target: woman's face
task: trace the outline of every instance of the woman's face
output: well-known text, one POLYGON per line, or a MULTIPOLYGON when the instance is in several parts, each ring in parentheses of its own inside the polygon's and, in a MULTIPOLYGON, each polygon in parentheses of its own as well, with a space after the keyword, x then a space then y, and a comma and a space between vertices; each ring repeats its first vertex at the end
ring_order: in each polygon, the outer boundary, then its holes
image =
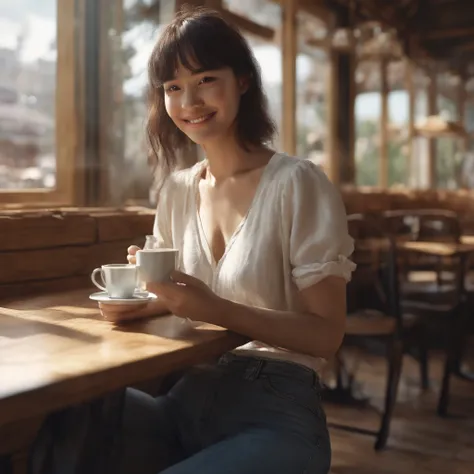
POLYGON ((193 73, 179 64, 176 76, 173 80, 164 83, 165 108, 168 114, 176 126, 197 144, 205 146, 209 142, 231 135, 238 111, 241 96, 246 90, 246 81, 238 80, 230 68, 193 73))

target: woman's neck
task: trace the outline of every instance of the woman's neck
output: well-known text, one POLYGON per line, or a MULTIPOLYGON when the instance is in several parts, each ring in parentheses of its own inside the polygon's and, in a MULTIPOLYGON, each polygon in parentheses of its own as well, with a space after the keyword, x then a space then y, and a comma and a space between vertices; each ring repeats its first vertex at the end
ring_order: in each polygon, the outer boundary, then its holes
POLYGON ((216 183, 244 172, 266 165, 274 152, 264 147, 251 147, 247 150, 242 147, 235 139, 230 140, 220 140, 207 144, 203 147, 208 163, 208 170, 214 179, 216 183))

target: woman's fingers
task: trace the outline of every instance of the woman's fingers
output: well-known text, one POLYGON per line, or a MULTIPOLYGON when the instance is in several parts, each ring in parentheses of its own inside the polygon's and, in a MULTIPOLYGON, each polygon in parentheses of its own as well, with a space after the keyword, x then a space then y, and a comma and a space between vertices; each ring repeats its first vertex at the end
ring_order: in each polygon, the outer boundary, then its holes
POLYGON ((133 245, 129 247, 128 248, 127 250, 129 255, 135 255, 137 251, 141 250, 140 247, 136 246, 137 245, 133 245))
POLYGON ((125 314, 137 312, 138 309, 141 309, 149 303, 145 300, 142 304, 136 304, 132 305, 124 304, 113 304, 99 302, 99 306, 100 310, 107 313, 125 314))
POLYGON ((147 306, 147 302, 143 302, 143 305, 120 305, 103 303, 99 303, 99 307, 102 315, 106 320, 114 322, 121 321, 136 319, 144 308, 147 306))
POLYGON ((138 250, 141 250, 140 247, 136 246, 137 245, 133 245, 129 247, 128 246, 127 253, 128 251, 127 260, 129 264, 136 264, 136 258, 135 256, 138 250))

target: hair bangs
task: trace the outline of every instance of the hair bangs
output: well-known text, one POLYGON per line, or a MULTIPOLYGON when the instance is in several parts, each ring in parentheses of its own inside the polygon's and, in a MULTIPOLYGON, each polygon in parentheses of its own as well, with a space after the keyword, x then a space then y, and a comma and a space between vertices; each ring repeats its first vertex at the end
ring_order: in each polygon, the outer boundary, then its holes
POLYGON ((166 82, 175 79, 180 64, 192 73, 198 73, 203 71, 220 69, 226 67, 235 68, 235 54, 233 62, 226 45, 230 42, 216 41, 216 37, 222 37, 222 32, 216 32, 214 28, 204 28, 196 22, 185 22, 169 32, 162 41, 160 50, 155 52, 152 58, 156 84, 161 86, 166 82))

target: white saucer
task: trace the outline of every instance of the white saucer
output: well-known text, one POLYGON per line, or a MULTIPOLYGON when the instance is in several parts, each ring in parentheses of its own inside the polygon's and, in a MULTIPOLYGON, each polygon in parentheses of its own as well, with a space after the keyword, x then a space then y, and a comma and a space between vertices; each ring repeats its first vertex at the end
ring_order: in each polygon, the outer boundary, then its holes
POLYGON ((148 292, 136 292, 132 298, 113 298, 109 296, 106 292, 102 291, 91 294, 89 297, 92 300, 104 303, 121 305, 126 304, 132 305, 137 304, 141 304, 158 299, 155 294, 148 292))

